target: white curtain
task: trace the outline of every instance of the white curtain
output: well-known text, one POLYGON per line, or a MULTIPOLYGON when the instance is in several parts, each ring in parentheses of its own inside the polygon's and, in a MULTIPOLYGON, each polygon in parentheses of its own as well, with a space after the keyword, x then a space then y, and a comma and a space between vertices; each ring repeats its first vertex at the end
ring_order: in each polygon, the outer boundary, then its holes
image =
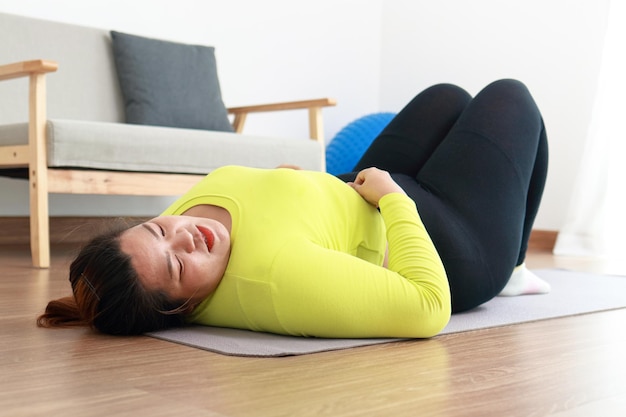
POLYGON ((598 92, 595 100, 591 122, 577 181, 563 227, 558 236, 554 251, 558 255, 590 256, 602 258, 626 260, 626 64, 626 2, 622 0, 611 0, 607 30, 598 85, 598 92))

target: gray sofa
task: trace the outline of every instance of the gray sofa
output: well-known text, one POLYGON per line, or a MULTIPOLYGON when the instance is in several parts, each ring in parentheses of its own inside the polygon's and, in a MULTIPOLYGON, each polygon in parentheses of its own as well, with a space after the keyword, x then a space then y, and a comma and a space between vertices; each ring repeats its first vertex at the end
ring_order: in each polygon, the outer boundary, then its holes
POLYGON ((266 168, 288 163, 312 170, 324 170, 324 145, 321 112, 323 107, 335 105, 332 99, 320 99, 225 109, 232 117, 232 131, 216 131, 201 129, 126 123, 129 101, 121 90, 119 76, 109 31, 0 13, 0 137, 0 175, 21 176, 28 180, 30 191, 31 248, 34 267, 49 267, 48 193, 152 195, 180 195, 203 176, 219 166, 234 164, 266 168), (302 109, 309 112, 311 139, 253 137, 241 133, 246 115, 251 112, 302 109))

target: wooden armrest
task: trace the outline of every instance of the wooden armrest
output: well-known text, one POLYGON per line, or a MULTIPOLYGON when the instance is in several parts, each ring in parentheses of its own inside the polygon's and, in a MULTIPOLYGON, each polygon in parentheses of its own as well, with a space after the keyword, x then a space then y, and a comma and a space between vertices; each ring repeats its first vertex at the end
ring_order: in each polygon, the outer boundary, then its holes
POLYGON ((232 114, 257 112, 278 111, 286 110, 305 109, 319 107, 336 106, 336 101, 331 98, 320 98, 322 99, 317 99, 298 101, 264 104, 248 106, 228 108, 227 111, 232 114))
POLYGON ((58 65, 55 61, 39 60, 33 60, 31 61, 26 61, 8 64, 4 65, 0 65, 0 80, 4 80, 29 76, 32 74, 39 74, 53 72, 58 69, 58 65))
POLYGON ((240 134, 243 130, 243 126, 248 113, 304 109, 308 109, 309 115, 309 129, 311 138, 318 141, 323 144, 323 137, 322 118, 321 111, 322 107, 335 106, 337 102, 331 98, 322 98, 317 99, 277 103, 256 105, 239 107, 227 108, 228 113, 235 115, 233 122, 234 131, 240 134))

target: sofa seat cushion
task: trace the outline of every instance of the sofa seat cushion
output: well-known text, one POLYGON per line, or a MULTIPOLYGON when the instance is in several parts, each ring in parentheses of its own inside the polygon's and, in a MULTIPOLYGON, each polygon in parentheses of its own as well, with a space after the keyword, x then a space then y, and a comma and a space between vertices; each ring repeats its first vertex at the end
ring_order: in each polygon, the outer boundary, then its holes
MULTIPOLYGON (((108 170, 146 172, 205 174, 223 165, 239 165, 263 168, 272 168, 285 163, 294 164, 310 170, 321 170, 322 148, 318 142, 311 140, 261 137, 224 132, 98 122, 73 121, 54 119, 47 122, 48 144, 48 166, 108 170)), ((0 145, 19 145, 28 143, 28 129, 26 123, 0 126, 0 145)))

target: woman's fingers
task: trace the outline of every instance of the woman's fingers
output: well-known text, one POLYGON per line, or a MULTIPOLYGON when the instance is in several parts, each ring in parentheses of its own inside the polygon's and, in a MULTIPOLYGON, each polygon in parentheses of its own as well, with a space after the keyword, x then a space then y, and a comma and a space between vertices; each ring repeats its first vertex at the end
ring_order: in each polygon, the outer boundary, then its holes
POLYGON ((378 206, 379 200, 385 195, 394 192, 404 192, 400 186, 392 179, 388 172, 375 168, 368 168, 359 172, 354 182, 348 184, 354 189, 367 201, 374 206, 378 206))

